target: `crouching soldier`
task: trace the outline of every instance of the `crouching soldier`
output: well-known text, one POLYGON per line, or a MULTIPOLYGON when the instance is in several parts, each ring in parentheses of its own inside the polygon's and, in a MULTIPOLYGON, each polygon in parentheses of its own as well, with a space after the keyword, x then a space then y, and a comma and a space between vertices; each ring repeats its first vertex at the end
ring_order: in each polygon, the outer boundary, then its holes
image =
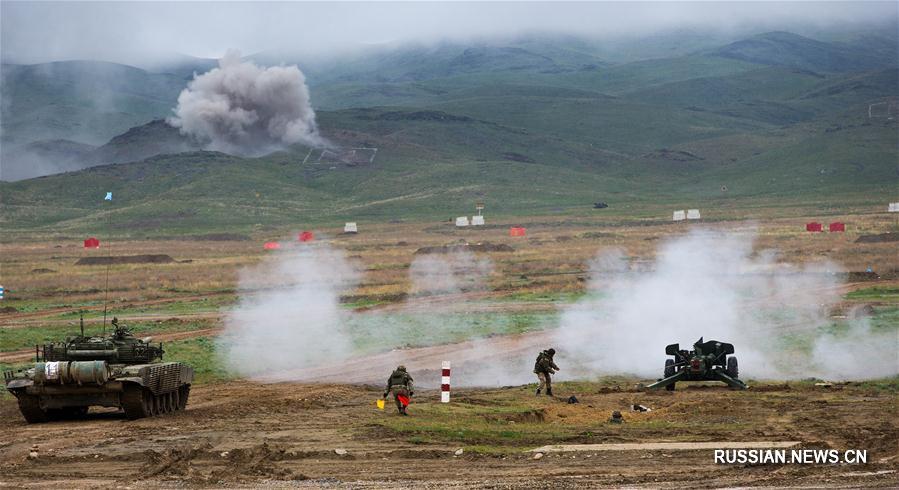
POLYGON ((389 393, 393 393, 394 397, 399 413, 404 416, 408 415, 406 409, 414 393, 413 384, 413 379, 409 374, 404 366, 400 365, 391 374, 387 382, 387 387, 382 398, 386 399, 389 393))
POLYGON ((541 352, 536 359, 534 370, 539 380, 539 385, 536 391, 536 395, 540 395, 545 386, 547 396, 552 396, 551 375, 560 369, 553 361, 553 357, 555 353, 555 349, 551 348, 541 352))

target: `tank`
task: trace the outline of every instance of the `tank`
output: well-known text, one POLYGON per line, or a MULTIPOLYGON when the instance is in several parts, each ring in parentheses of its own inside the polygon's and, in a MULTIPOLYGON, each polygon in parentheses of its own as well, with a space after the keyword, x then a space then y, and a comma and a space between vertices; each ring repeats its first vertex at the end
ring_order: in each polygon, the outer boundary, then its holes
POLYGON ((38 423, 56 419, 71 419, 86 414, 90 406, 116 407, 122 409, 129 420, 165 414, 185 409, 194 375, 192 367, 179 362, 162 362, 164 351, 161 343, 155 344, 137 338, 115 318, 111 321, 114 329, 111 335, 92 337, 84 335, 83 319, 81 323, 81 335, 68 337, 65 342, 36 346, 34 366, 17 371, 5 371, 4 376, 7 390, 17 398, 20 410, 27 423, 38 423))
POLYGON ((735 389, 746 389, 747 385, 738 379, 739 374, 737 357, 733 356, 735 351, 732 344, 721 342, 714 340, 705 341, 701 338, 693 344, 693 351, 681 350, 679 344, 671 344, 666 347, 666 354, 674 357, 665 361, 663 377, 656 382, 648 386, 647 389, 656 389, 664 387, 666 390, 673 391, 677 381, 720 381, 735 389))

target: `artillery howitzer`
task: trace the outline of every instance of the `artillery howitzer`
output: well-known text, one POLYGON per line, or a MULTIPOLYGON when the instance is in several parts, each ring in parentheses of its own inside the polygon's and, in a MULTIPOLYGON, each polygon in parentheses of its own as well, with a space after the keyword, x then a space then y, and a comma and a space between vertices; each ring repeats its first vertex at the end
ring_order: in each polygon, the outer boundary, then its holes
POLYGON ((164 351, 161 343, 153 345, 149 341, 135 338, 127 328, 118 325, 117 319, 112 320, 114 331, 110 336, 86 337, 82 318, 80 335, 67 338, 64 343, 51 343, 36 347, 34 367, 21 370, 4 372, 6 387, 18 400, 20 411, 28 423, 35 423, 62 418, 73 418, 85 415, 90 406, 117 407, 123 409, 127 418, 134 419, 163 414, 186 408, 194 372, 190 366, 177 362, 161 362, 164 351))
POLYGON ((712 340, 705 342, 702 337, 694 344, 692 351, 681 350, 679 344, 671 344, 666 347, 666 354, 674 357, 674 359, 666 359, 663 378, 648 386, 647 389, 656 389, 664 387, 670 391, 674 391, 676 382, 681 381, 721 381, 736 389, 746 389, 747 385, 738 379, 738 365, 737 358, 733 356, 734 348, 732 344, 712 340))

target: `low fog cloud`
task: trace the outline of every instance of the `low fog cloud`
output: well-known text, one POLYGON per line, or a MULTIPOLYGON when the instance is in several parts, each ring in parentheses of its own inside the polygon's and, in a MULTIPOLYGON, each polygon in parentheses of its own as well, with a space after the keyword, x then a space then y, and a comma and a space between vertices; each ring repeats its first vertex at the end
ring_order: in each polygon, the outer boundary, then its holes
POLYGON ((195 138, 211 149, 232 153, 251 155, 263 154, 290 144, 301 143, 312 146, 321 146, 324 142, 319 135, 304 76, 297 66, 278 66, 263 68, 242 59, 238 51, 230 51, 219 61, 219 67, 196 76, 179 95, 174 117, 169 119, 169 123, 180 129, 182 133, 195 138))
POLYGON ((395 41, 429 41, 489 36, 504 36, 537 31, 602 38, 618 36, 640 36, 666 30, 685 29, 740 31, 748 28, 772 30, 850 26, 873 22, 896 21, 896 2, 723 2, 284 2, 280 3, 260 2, 1 2, 0 48, 4 59, 22 64, 64 59, 100 59, 130 63, 179 53, 203 57, 220 57, 224 48, 234 46, 247 53, 284 48, 303 55, 330 54, 342 50, 357 49, 362 45, 395 41))

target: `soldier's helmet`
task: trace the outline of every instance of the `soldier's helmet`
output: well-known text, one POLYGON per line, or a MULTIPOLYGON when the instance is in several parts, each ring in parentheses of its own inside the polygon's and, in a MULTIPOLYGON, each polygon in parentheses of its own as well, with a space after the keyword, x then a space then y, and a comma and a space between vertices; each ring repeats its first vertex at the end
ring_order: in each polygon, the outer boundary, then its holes
POLYGON ((556 352, 554 348, 551 348, 547 350, 547 353, 551 356, 553 356, 556 352))
POLYGON ((406 367, 404 365, 400 365, 397 367, 397 371, 401 371, 404 372, 406 371, 406 367))

